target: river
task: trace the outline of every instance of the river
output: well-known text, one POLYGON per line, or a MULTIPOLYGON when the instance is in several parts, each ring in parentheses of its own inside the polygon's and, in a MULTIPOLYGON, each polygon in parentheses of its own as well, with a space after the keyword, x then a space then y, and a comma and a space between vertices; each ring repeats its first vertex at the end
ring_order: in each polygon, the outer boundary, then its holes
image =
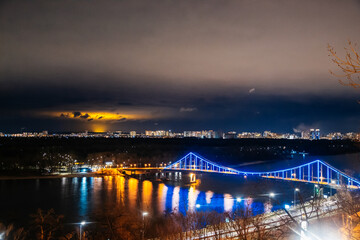
MULTIPOLYGON (((286 204, 291 204, 294 199, 294 188, 300 188, 300 195, 295 196, 296 202, 301 197, 305 199, 310 198, 313 193, 313 184, 267 179, 255 178, 239 176, 218 174, 198 174, 197 176, 202 182, 194 187, 181 182, 170 182, 166 183, 132 178, 126 178, 122 176, 84 177, 45 179, 0 180, 0 222, 8 223, 12 222, 21 223, 28 223, 29 215, 35 213, 38 208, 45 209, 53 208, 55 212, 65 216, 65 222, 77 222, 81 220, 91 221, 96 214, 117 208, 124 208, 136 211, 147 211, 150 217, 160 215, 165 212, 210 211, 224 212, 248 206, 256 213, 282 208, 286 204), (274 193, 275 197, 269 202, 269 193, 274 193)), ((359 154, 322 157, 329 163, 342 170, 349 168, 356 173, 360 173, 359 164, 359 154)), ((299 161, 290 160, 261 164, 257 168, 267 169, 293 166, 302 161, 311 161, 315 156, 299 161)), ((332 195, 334 190, 324 188, 324 194, 332 195)), ((185 173, 181 174, 186 177, 185 173)))

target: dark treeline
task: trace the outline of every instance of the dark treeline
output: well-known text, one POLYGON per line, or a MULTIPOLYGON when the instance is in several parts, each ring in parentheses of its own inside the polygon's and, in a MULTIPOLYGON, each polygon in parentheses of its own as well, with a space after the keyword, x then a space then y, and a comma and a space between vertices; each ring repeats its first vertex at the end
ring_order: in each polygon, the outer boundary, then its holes
POLYGON ((320 140, 316 141, 304 140, 262 139, 195 139, 189 138, 179 139, 107 138, 0 138, 0 166, 2 173, 7 172, 30 170, 38 170, 55 167, 61 165, 67 166, 77 162, 82 162, 89 165, 102 164, 107 161, 112 161, 116 164, 127 163, 147 163, 156 164, 161 162, 166 163, 176 160, 191 151, 199 154, 214 161, 221 162, 232 165, 244 162, 264 160, 276 160, 289 158, 292 150, 301 152, 304 151, 312 155, 331 155, 356 152, 360 152, 360 144, 356 142, 341 140, 320 140))

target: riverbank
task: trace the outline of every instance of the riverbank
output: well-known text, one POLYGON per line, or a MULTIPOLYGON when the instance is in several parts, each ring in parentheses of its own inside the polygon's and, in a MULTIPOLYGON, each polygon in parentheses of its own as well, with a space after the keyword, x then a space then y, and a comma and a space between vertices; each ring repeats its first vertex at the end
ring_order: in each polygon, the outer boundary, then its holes
POLYGON ((99 177, 106 176, 119 175, 123 175, 119 173, 109 172, 102 172, 104 173, 97 172, 93 172, 91 173, 79 173, 67 174, 47 175, 42 175, 22 176, 0 176, 0 180, 14 180, 33 179, 46 179, 61 178, 65 178, 84 177, 99 177))

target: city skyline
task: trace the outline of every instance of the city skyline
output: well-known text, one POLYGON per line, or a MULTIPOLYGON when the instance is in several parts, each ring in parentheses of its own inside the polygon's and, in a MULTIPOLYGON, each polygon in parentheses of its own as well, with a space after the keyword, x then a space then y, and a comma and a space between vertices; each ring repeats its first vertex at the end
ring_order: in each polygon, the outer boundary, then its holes
POLYGON ((293 133, 284 133, 274 132, 267 130, 263 132, 246 132, 226 131, 228 132, 209 130, 203 130, 176 132, 169 130, 147 130, 144 132, 138 132, 133 130, 123 131, 93 132, 86 131, 84 132, 74 132, 70 133, 62 132, 52 133, 47 131, 37 132, 6 133, 0 132, 0 137, 28 137, 32 138, 45 137, 65 138, 72 137, 89 138, 87 137, 106 138, 187 138, 210 139, 251 139, 249 138, 258 139, 287 139, 291 140, 295 139, 314 140, 345 140, 360 141, 360 133, 352 132, 340 133, 342 132, 332 132, 324 133, 319 129, 307 129, 309 130, 293 133))
POLYGON ((160 1, 156 4, 140 1, 106 2, 94 1, 90 2, 4 1, 1 9, 0 29, 2 48, 0 59, 0 132, 40 131, 45 130, 53 132, 92 131, 101 132, 131 129, 138 131, 155 128, 182 131, 189 129, 214 129, 244 131, 263 131, 270 129, 275 132, 291 132, 320 127, 324 132, 337 131, 341 132, 360 131, 359 90, 345 87, 338 83, 338 79, 329 73, 330 69, 336 71, 336 67, 328 56, 327 44, 334 46, 341 55, 348 39, 358 42, 360 31, 355 31, 351 23, 360 21, 358 1, 329 1, 325 3, 310 1, 295 2, 271 1, 240 1, 172 2, 160 1))

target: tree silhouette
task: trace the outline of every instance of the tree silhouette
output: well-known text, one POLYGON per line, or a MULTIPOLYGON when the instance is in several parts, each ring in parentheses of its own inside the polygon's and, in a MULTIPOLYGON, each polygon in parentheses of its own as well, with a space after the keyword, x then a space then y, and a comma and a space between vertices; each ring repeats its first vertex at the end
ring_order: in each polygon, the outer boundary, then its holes
POLYGON ((340 78, 339 81, 341 85, 348 86, 355 88, 360 88, 360 57, 359 52, 357 48, 357 45, 348 40, 348 43, 346 47, 344 47, 345 51, 345 57, 340 57, 335 50, 335 48, 329 44, 328 45, 329 56, 331 57, 332 62, 334 62, 342 73, 338 74, 330 70, 330 73, 335 76, 340 78))

